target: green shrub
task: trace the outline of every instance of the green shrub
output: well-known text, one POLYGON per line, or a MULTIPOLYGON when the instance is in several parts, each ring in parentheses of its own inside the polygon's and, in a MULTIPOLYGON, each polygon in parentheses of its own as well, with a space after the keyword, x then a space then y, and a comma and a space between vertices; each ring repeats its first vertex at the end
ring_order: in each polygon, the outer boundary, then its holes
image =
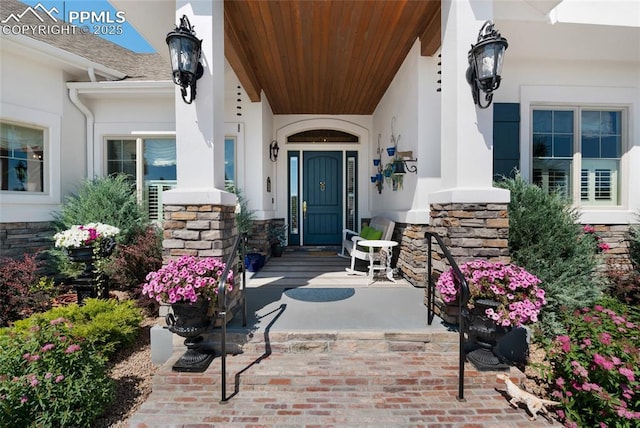
POLYGON ((608 299, 590 309, 577 310, 564 318, 568 334, 559 336, 547 347, 547 354, 553 371, 552 378, 554 382, 552 395, 563 402, 564 410, 558 410, 559 417, 568 426, 593 427, 597 426, 624 427, 637 427, 640 421, 640 318, 637 311, 632 313, 623 305, 613 299, 608 299))
MULTIPOLYGON (((80 185, 76 193, 66 198, 60 212, 54 213, 54 227, 58 232, 66 230, 72 226, 97 222, 117 227, 120 231, 116 238, 117 244, 131 244, 139 235, 144 233, 150 224, 144 207, 138 203, 134 189, 124 173, 110 177, 87 180, 80 185)), ((84 264, 71 262, 63 249, 54 248, 46 252, 46 257, 53 270, 67 277, 74 277, 84 269, 84 264)), ((100 268, 108 269, 111 259, 100 260, 100 268)))
POLYGON ((119 175, 85 181, 79 188, 76 194, 65 198, 61 211, 54 216, 54 223, 58 231, 62 231, 76 225, 99 222, 120 228, 120 233, 117 237, 118 243, 131 243, 139 234, 144 233, 149 224, 148 218, 143 206, 138 203, 134 189, 124 173, 119 175))
POLYGON ((254 211, 248 208, 248 202, 244 196, 242 191, 234 186, 227 183, 226 188, 228 192, 234 193, 238 199, 239 210, 236 214, 235 219, 237 229, 239 234, 246 233, 251 233, 253 225, 253 221, 255 217, 254 211))
POLYGON ((83 341, 75 333, 68 321, 60 318, 40 326, 31 328, 24 334, 10 333, 0 337, 0 427, 89 427, 96 418, 101 414, 112 399, 113 385, 108 377, 104 359, 95 352, 91 344, 83 341))
POLYGON ((141 310, 135 306, 134 301, 119 302, 115 300, 87 299, 82 307, 76 304, 55 308, 14 323, 14 331, 19 334, 27 334, 34 327, 44 328, 53 320, 60 318, 68 319, 73 325, 72 329, 74 336, 81 337, 101 354, 108 357, 122 347, 133 342, 137 335, 142 316, 141 310))
POLYGON ((511 201, 508 208, 509 214, 509 245, 512 262, 523 267, 541 279, 541 286, 546 292, 547 305, 542 313, 540 326, 547 337, 552 337, 562 332, 564 328, 557 318, 561 310, 569 310, 592 305, 601 294, 602 285, 594 274, 598 262, 597 249, 591 236, 585 236, 582 226, 578 224, 578 214, 567 201, 557 194, 549 194, 537 186, 523 181, 518 175, 515 179, 508 179, 496 184, 511 191, 511 201))

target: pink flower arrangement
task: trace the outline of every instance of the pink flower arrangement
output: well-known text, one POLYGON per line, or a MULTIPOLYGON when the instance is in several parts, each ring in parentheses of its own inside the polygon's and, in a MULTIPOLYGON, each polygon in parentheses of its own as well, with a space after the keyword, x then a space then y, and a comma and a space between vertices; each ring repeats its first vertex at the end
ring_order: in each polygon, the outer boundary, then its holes
MULTIPOLYGON (((465 277, 469 286, 471 296, 468 304, 469 308, 474 308, 476 300, 483 299, 491 299, 499 304, 497 308, 487 308, 485 314, 499 325, 507 327, 512 326, 517 327, 525 324, 537 322, 542 306, 546 304, 545 291, 537 285, 542 282, 535 276, 519 266, 497 262, 493 263, 483 260, 476 260, 462 264, 459 268, 461 272, 465 277)), ((453 273, 452 269, 441 274, 436 284, 436 288, 445 303, 451 303, 457 300, 460 286, 453 273)))
POLYGON ((594 226, 590 225, 586 225, 583 227, 583 231, 587 236, 591 236, 594 240, 596 245, 596 252, 605 252, 611 249, 610 248, 609 244, 604 241, 601 236, 596 233, 594 226))
MULTIPOLYGON (((199 258, 192 256, 182 256, 181 258, 172 260, 160 269, 154 272, 149 273, 146 278, 147 282, 143 286, 142 293, 157 301, 172 304, 178 302, 187 302, 196 303, 199 299, 216 300, 219 285, 226 264, 217 258, 199 258)), ((226 290, 230 292, 233 288, 233 273, 230 269, 227 277, 226 290)))

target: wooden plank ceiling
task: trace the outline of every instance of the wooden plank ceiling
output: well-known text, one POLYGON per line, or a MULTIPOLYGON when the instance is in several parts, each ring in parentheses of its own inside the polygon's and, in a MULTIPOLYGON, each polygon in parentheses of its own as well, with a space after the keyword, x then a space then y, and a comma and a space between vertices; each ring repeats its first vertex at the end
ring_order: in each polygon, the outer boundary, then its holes
POLYGON ((440 46, 440 0, 225 0, 225 55, 252 101, 259 101, 263 90, 275 114, 372 114, 415 41, 420 38, 422 55, 433 55, 440 46))

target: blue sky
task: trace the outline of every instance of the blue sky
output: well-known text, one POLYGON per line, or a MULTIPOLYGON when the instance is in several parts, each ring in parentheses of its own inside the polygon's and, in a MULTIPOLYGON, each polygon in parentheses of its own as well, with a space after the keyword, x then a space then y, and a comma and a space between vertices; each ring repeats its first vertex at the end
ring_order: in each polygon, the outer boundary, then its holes
POLYGON ((136 52, 143 53, 156 52, 136 31, 127 21, 123 11, 117 11, 107 0, 19 0, 27 5, 35 6, 39 3, 49 10, 54 7, 59 11, 55 16, 59 19, 78 25, 86 26, 90 32, 136 52), (103 35, 99 33, 113 33, 103 35), (92 17, 91 12, 96 12, 92 17))

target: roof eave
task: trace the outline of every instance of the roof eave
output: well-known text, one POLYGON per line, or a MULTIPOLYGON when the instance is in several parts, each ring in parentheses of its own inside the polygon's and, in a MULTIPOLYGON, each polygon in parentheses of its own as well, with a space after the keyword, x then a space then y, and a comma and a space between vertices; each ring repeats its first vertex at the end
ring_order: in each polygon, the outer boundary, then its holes
POLYGON ((92 73, 107 80, 120 80, 127 77, 126 73, 120 71, 89 60, 81 56, 77 55, 43 42, 24 35, 11 35, 3 37, 3 44, 7 42, 12 43, 18 46, 32 50, 40 55, 44 55, 49 59, 53 60, 70 67, 88 72, 90 78, 92 73))

